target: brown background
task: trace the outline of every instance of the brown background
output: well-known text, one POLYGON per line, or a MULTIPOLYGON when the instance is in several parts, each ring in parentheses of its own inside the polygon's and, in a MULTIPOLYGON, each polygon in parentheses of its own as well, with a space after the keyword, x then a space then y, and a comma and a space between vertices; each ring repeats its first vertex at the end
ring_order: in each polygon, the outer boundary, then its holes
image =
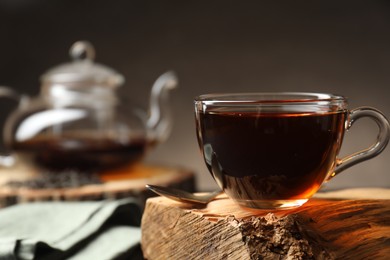
MULTIPOLYGON (((0 84, 11 86, 19 92, 35 95, 39 92, 39 76, 49 68, 69 60, 67 53, 70 46, 74 41, 82 39, 92 41, 97 51, 97 61, 114 68, 126 76, 126 83, 119 92, 122 97, 146 107, 150 88, 155 78, 166 70, 174 69, 180 78, 180 88, 172 94, 172 105, 174 109, 175 124, 171 138, 148 155, 147 162, 186 166, 197 171, 200 189, 210 189, 214 187, 214 183, 202 161, 196 142, 193 113, 193 98, 198 95, 211 92, 274 91, 307 91, 339 93, 349 97, 351 108, 364 105, 377 107, 390 117, 390 5, 388 1, 270 1, 140 1, 34 0, 0 0, 0 84)), ((327 185, 331 188, 351 186, 390 186, 390 148, 381 155, 370 161, 351 168, 327 185)), ((347 134, 342 153, 347 154, 369 145, 375 138, 376 127, 371 121, 362 120, 347 134)), ((3 101, 0 106, 1 110, 0 117, 3 121, 12 105, 3 101)))

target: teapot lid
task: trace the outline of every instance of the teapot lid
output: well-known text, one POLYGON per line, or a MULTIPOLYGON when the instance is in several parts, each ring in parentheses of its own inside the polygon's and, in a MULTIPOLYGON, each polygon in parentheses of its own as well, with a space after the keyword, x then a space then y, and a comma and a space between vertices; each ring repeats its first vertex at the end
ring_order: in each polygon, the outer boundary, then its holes
POLYGON ((69 53, 73 61, 71 62, 60 65, 49 70, 41 76, 41 82, 48 84, 55 84, 57 83, 66 85, 67 84, 81 86, 83 87, 100 85, 112 88, 121 85, 124 81, 124 77, 114 70, 106 66, 94 62, 95 54, 95 50, 91 43, 84 41, 76 41, 71 47, 69 53))

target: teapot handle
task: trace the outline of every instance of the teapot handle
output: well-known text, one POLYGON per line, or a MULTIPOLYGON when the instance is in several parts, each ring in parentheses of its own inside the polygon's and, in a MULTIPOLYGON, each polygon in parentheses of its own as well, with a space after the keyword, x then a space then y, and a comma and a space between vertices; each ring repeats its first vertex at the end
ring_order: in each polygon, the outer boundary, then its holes
MULTIPOLYGON (((8 87, 2 86, 0 86, 0 98, 8 98, 16 101, 19 103, 21 102, 22 96, 15 91, 8 87)), ((10 167, 14 165, 15 159, 12 155, 0 155, 0 166, 6 167, 10 167)))

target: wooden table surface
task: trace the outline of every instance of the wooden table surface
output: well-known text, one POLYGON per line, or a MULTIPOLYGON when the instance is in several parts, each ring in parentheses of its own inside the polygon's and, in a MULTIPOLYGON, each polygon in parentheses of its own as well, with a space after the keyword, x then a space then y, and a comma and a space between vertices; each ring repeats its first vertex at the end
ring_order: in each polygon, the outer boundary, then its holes
POLYGON ((136 164, 109 172, 102 172, 98 174, 99 183, 81 185, 74 187, 44 188, 33 188, 23 185, 15 186, 10 184, 14 182, 25 182, 38 180, 44 176, 30 168, 25 166, 21 166, 10 169, 1 169, 0 174, 0 207, 11 205, 13 204, 34 201, 61 200, 94 200, 120 198, 129 196, 139 198, 141 203, 144 204, 145 200, 155 194, 145 189, 145 185, 150 184, 175 187, 193 191, 195 190, 195 173, 187 168, 159 165, 136 164))
POLYGON ((150 260, 161 259, 268 259, 389 259, 390 253, 390 189, 369 188, 365 189, 359 188, 318 194, 301 207, 290 210, 281 210, 277 211, 244 209, 223 195, 219 197, 204 207, 176 202, 162 197, 148 199, 142 221, 142 246, 145 258, 150 260))

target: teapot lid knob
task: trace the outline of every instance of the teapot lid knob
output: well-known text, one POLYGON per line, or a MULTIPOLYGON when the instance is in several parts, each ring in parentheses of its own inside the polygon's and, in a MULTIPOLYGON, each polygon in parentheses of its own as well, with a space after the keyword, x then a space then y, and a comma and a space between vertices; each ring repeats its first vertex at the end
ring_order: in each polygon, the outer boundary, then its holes
POLYGON ((76 41, 71 47, 69 53, 72 59, 75 60, 83 60, 94 61, 95 57, 95 50, 93 46, 90 42, 86 41, 76 41))
POLYGON ((71 47, 69 53, 72 59, 72 62, 63 64, 55 67, 49 70, 41 76, 41 80, 44 84, 45 87, 50 87, 50 85, 60 84, 74 88, 83 88, 88 87, 103 86, 111 88, 115 88, 124 83, 124 77, 114 70, 106 66, 94 62, 95 56, 95 50, 92 44, 87 41, 76 41, 71 47))

